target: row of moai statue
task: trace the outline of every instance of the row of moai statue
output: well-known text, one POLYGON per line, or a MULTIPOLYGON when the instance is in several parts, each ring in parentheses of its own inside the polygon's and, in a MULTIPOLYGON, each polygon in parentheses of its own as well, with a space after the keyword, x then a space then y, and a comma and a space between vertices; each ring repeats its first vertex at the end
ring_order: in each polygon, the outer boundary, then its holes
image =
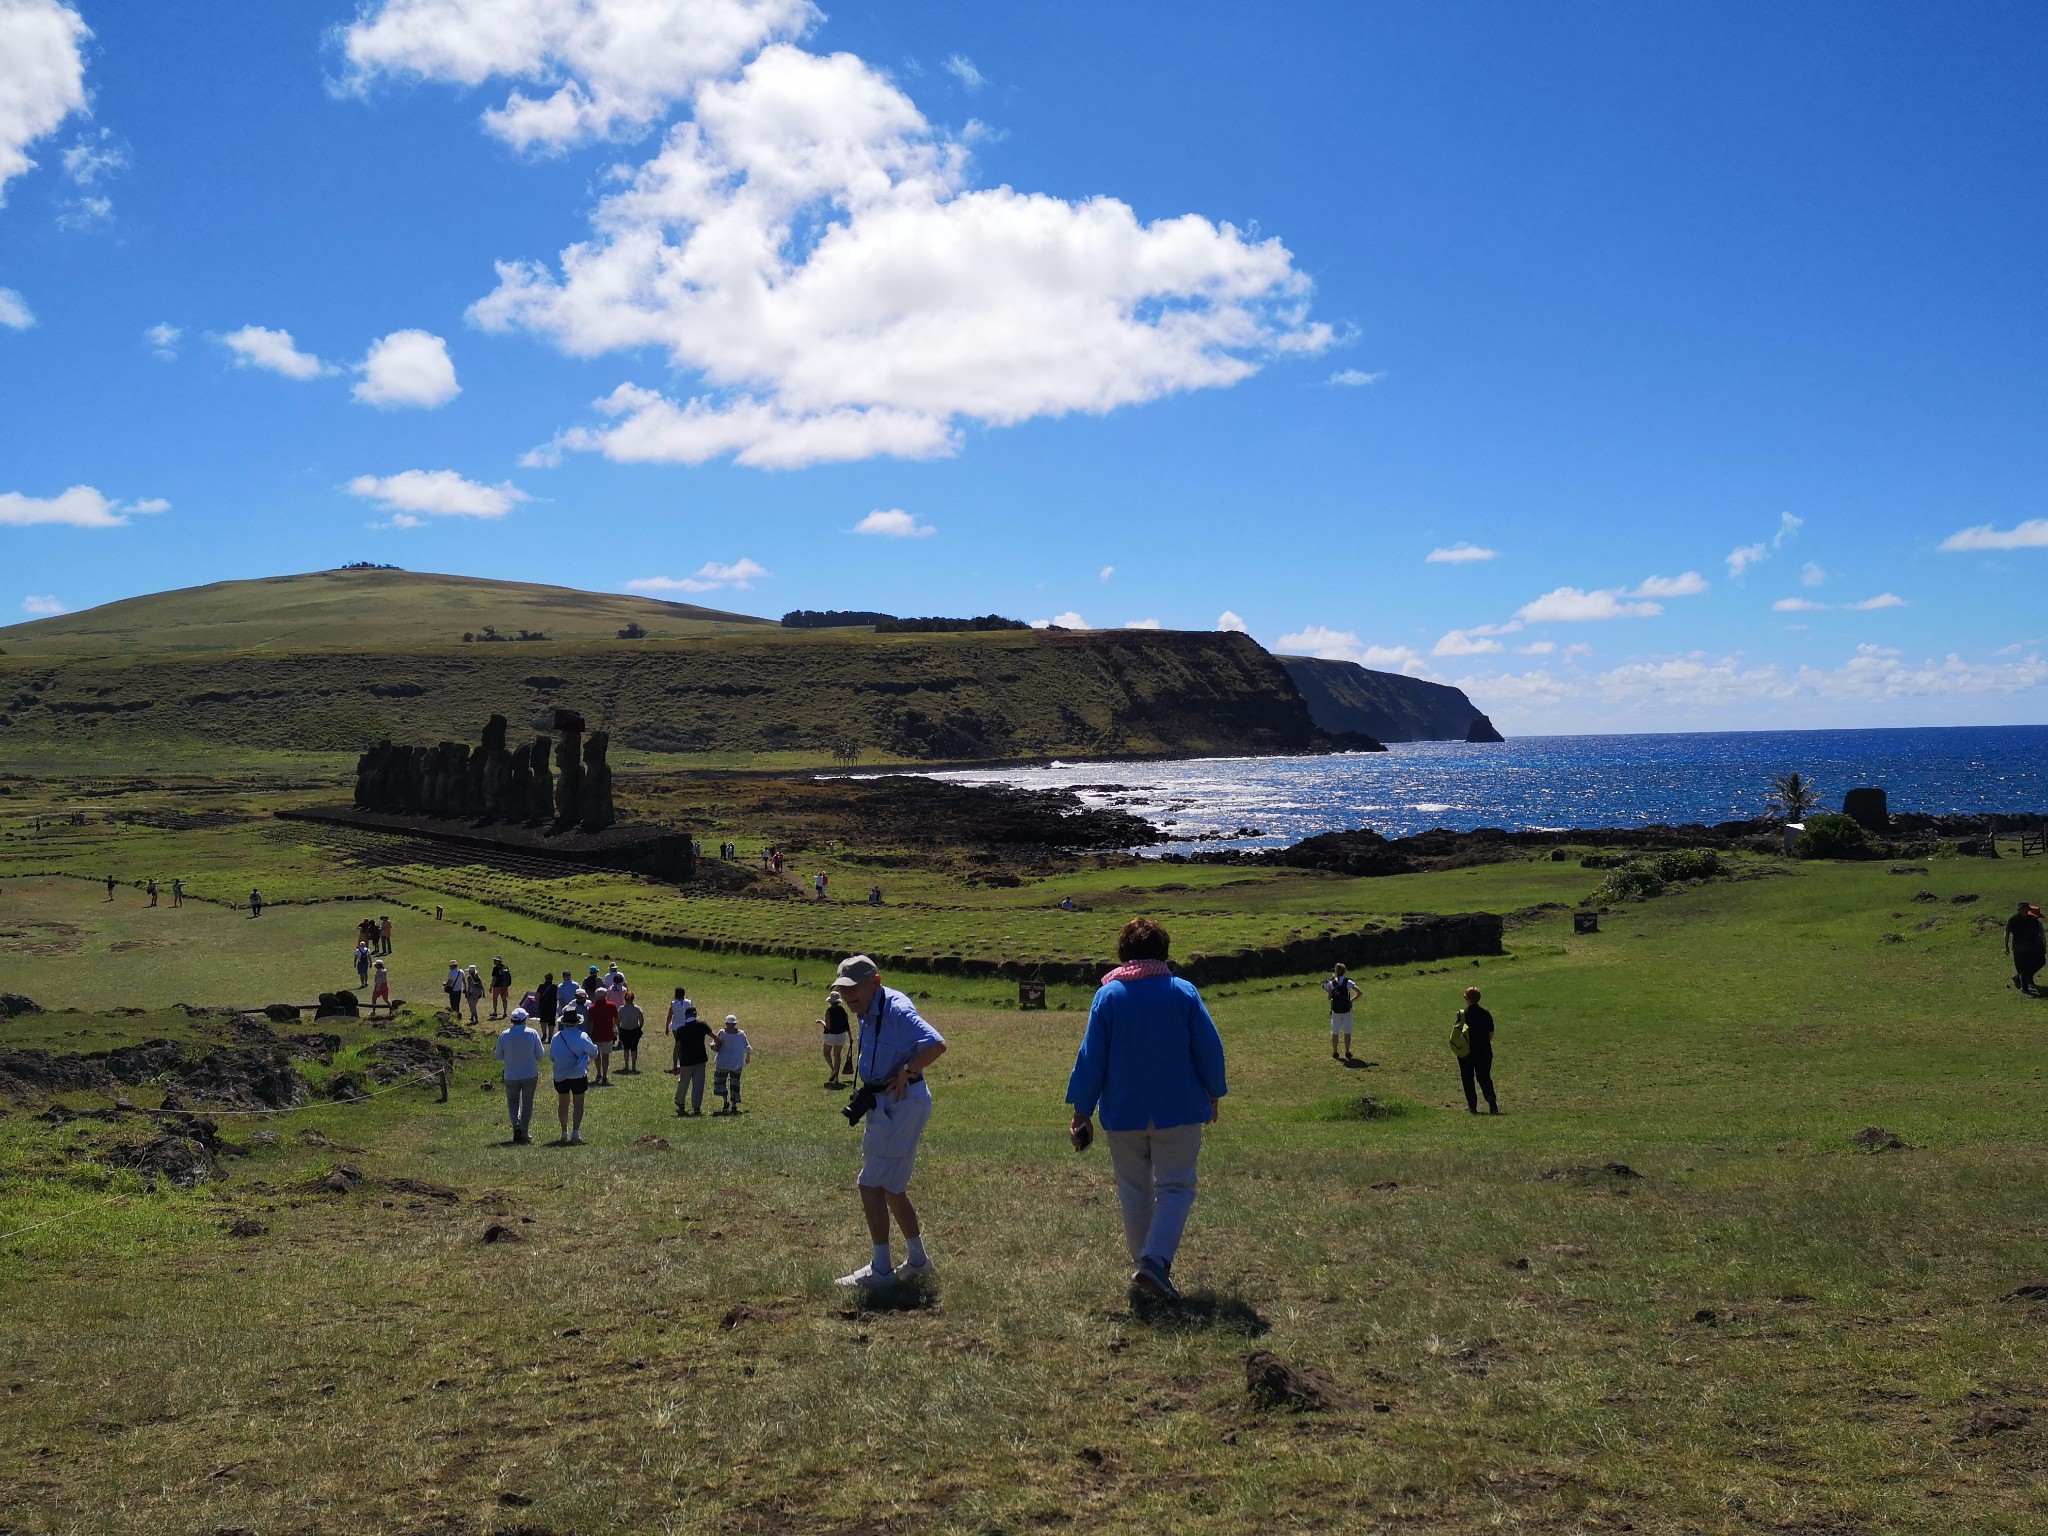
POLYGON ((477 746, 447 740, 431 747, 379 742, 359 757, 354 803, 360 809, 525 822, 548 822, 557 830, 599 831, 615 822, 607 733, 601 730, 584 737, 585 720, 575 711, 557 710, 552 718, 558 741, 539 733, 529 746, 507 749, 508 722, 503 715, 492 715, 477 746))

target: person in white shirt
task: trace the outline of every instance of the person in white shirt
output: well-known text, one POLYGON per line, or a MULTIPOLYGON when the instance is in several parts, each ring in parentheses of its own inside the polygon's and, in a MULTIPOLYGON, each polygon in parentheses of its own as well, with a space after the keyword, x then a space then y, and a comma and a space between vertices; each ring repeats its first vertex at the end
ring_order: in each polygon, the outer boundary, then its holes
POLYGON ((531 1144, 530 1127, 541 1062, 546 1050, 537 1032, 528 1022, 529 1016, 522 1007, 512 1010, 507 1028, 497 1038, 495 1053, 501 1064, 513 1144, 531 1144))
POLYGON ((558 1096, 558 1117, 562 1130, 561 1144, 582 1144, 581 1128, 591 1065, 598 1059, 597 1047, 583 1029, 581 1019, 572 1013, 559 1018, 556 1035, 549 1046, 555 1089, 558 1096))
POLYGON ((695 1008, 688 998, 684 987, 678 985, 674 990, 674 997, 668 1009, 666 1026, 672 1045, 672 1063, 669 1072, 673 1075, 680 1075, 682 1067, 681 1031, 688 1018, 694 1015, 695 1008))
POLYGON ((1331 1054, 1333 1059, 1338 1059, 1338 1042, 1341 1037, 1343 1058, 1352 1059, 1352 1021, 1355 999, 1361 995, 1361 988, 1347 976, 1345 966, 1340 963, 1334 966, 1332 976, 1322 985, 1330 1000, 1331 1054))
POLYGON ((716 1049, 714 1061, 713 1094, 724 1101, 724 1107, 714 1114, 733 1115, 741 1113, 741 1078, 743 1069, 751 1060, 750 1044, 736 1015, 728 1014, 724 1026, 713 1038, 716 1049))

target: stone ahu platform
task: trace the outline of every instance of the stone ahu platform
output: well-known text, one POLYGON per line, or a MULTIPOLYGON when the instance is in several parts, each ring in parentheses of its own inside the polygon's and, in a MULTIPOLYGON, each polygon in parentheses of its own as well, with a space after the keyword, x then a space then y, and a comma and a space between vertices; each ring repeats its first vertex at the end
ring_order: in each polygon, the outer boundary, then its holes
POLYGON ((486 860, 493 854, 631 872, 681 884, 693 878, 695 862, 691 838, 682 833, 656 827, 616 824, 594 833, 575 830, 553 831, 542 825, 476 822, 465 818, 370 810, 341 805, 277 810, 278 819, 305 821, 420 839, 475 852, 486 860))

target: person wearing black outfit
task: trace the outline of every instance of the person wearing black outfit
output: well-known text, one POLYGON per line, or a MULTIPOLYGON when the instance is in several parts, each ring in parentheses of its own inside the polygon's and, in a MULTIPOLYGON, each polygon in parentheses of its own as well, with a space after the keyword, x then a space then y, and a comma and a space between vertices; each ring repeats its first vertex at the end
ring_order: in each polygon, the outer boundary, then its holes
POLYGON ((2035 977, 2048 963, 2048 938, 2039 909, 2023 901, 2005 926, 2005 947, 2014 964, 2014 983, 2024 994, 2033 995, 2037 992, 2035 977))
POLYGON ((1467 1053, 1459 1059, 1460 1075, 1469 1113, 1477 1114, 1478 1096, 1483 1092, 1490 1114, 1500 1114, 1491 1073, 1495 1024, 1492 1015, 1480 1003, 1481 991, 1473 986, 1464 992, 1466 1007, 1456 1017, 1465 1027, 1469 1044, 1467 1053))
POLYGON ((543 1043, 550 1043, 554 1033, 559 1003, 554 974, 549 971, 534 992, 539 1030, 543 1043))

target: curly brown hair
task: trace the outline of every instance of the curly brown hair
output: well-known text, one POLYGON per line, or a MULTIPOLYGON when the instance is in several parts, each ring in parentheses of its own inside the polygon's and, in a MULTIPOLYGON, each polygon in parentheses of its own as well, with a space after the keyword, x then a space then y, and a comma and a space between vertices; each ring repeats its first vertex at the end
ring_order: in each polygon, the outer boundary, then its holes
POLYGON ((1120 961, 1149 960, 1165 961, 1168 957, 1170 941, 1167 931, 1158 923, 1148 918, 1138 917, 1128 922, 1120 932, 1117 943, 1117 953, 1120 961))

